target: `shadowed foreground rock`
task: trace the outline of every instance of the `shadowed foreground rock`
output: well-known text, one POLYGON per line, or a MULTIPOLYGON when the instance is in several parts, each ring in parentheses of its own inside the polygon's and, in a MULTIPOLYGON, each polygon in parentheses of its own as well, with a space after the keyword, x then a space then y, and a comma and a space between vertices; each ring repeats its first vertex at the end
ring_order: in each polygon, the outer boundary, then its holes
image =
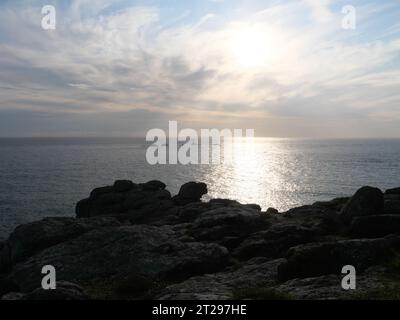
POLYGON ((283 281, 295 278, 305 278, 330 274, 340 273, 343 266, 348 265, 352 265, 359 271, 364 271, 369 267, 386 261, 390 258, 394 250, 400 249, 400 236, 388 236, 388 237, 376 239, 355 239, 332 242, 314 243, 296 246, 290 249, 286 256, 287 261, 279 266, 278 271, 278 280, 283 281))
POLYGON ((7 240, 0 244, 0 294, 6 300, 59 300, 153 298, 162 299, 335 299, 364 297, 374 298, 388 283, 396 288, 399 279, 400 225, 400 188, 383 192, 373 187, 362 187, 352 198, 340 198, 292 209, 281 213, 271 207, 265 212, 256 204, 243 204, 229 199, 213 199, 208 202, 201 202, 202 196, 208 192, 205 183, 189 182, 181 187, 178 195, 172 197, 165 184, 156 180, 145 183, 134 183, 128 180, 120 180, 109 186, 94 189, 88 197, 76 205, 76 217, 48 218, 17 227, 7 240), (357 271, 357 292, 346 292, 341 287, 341 270, 344 265, 354 265, 357 271), (41 289, 42 269, 43 265, 53 265, 57 272, 57 289, 48 291, 41 289))
POLYGON ((384 210, 384 197, 380 189, 368 187, 363 187, 357 191, 355 195, 350 199, 343 209, 341 213, 342 217, 347 221, 351 221, 355 217, 363 216, 376 215, 383 214, 384 210))

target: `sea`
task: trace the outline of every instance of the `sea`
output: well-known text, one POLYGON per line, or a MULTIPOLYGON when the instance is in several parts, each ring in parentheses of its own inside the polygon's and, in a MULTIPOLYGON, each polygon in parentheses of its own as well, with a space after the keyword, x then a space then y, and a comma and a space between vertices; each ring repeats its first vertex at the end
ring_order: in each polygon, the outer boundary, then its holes
POLYGON ((209 192, 205 199, 214 198, 224 198, 235 199, 242 203, 257 203, 265 210, 271 206, 281 211, 294 207, 350 195, 362 186, 368 185, 378 187, 383 190, 400 186, 400 139, 347 139, 335 140, 272 138, 256 138, 250 143, 241 142, 236 146, 232 163, 187 165, 177 164, 150 165, 146 159, 146 152, 149 146, 145 139, 137 138, 1 138, 0 143, 0 240, 4 240, 16 226, 46 217, 75 216, 75 205, 79 200, 87 197, 93 188, 110 185, 117 179, 128 179, 138 183, 156 179, 163 181, 172 194, 176 194, 182 184, 191 181, 199 181, 207 183, 209 192))

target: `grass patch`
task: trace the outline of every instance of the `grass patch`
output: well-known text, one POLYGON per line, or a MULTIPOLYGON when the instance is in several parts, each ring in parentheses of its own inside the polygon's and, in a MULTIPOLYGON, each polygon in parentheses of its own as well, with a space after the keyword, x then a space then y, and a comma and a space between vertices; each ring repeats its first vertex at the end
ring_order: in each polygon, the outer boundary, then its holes
POLYGON ((234 299, 237 300, 249 299, 254 300, 291 300, 294 298, 288 294, 282 293, 272 288, 259 287, 257 288, 251 288, 234 290, 233 295, 234 299))

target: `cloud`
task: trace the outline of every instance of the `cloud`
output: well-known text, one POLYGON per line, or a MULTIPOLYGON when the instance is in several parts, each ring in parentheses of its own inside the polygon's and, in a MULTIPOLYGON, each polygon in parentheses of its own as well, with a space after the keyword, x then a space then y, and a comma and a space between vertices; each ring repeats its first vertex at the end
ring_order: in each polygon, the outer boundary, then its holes
MULTIPOLYGON (((272 134, 258 122, 274 123, 275 132, 297 135, 313 132, 320 134, 320 130, 304 129, 308 120, 310 126, 316 126, 316 118, 320 123, 330 122, 339 115, 351 127, 357 117, 385 125, 390 117, 393 126, 400 124, 400 115, 396 108, 400 99, 398 91, 400 72, 398 58, 400 46, 398 23, 390 24, 379 30, 379 35, 387 37, 371 39, 363 35, 373 27, 376 19, 393 12, 393 6, 382 6, 376 3, 361 4, 356 7, 360 14, 359 29, 352 31, 340 29, 341 11, 333 8, 333 2, 308 0, 279 3, 239 18, 210 13, 195 18, 187 11, 180 15, 166 17, 160 6, 122 6, 123 1, 100 1, 75 0, 70 6, 57 2, 58 25, 56 31, 45 31, 40 28, 41 15, 39 2, 31 1, 29 7, 18 1, 1 6, 0 19, 0 110, 25 110, 58 114, 105 114, 126 113, 144 110, 165 119, 169 116, 193 125, 201 120, 204 126, 233 124, 248 128, 257 122, 262 134, 272 134), (254 36, 255 48, 265 48, 267 57, 262 62, 251 67, 241 65, 237 60, 238 35, 244 30, 252 30, 244 36, 254 36), (293 119, 304 122, 304 126, 293 126, 293 119)), ((144 120, 151 126, 151 116, 144 120)), ((255 57, 249 52, 248 60, 255 57)))

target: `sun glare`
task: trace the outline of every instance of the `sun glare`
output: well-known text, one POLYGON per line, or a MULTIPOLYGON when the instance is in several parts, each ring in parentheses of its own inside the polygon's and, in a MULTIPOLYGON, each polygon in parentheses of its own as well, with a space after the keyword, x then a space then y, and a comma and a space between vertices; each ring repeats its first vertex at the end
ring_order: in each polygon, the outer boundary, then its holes
POLYGON ((267 65, 270 60, 272 53, 273 48, 271 42, 271 38, 267 35, 265 31, 261 30, 258 28, 252 28, 248 27, 241 30, 233 36, 231 44, 232 51, 234 58, 239 65, 246 67, 258 67, 262 66, 267 65))

